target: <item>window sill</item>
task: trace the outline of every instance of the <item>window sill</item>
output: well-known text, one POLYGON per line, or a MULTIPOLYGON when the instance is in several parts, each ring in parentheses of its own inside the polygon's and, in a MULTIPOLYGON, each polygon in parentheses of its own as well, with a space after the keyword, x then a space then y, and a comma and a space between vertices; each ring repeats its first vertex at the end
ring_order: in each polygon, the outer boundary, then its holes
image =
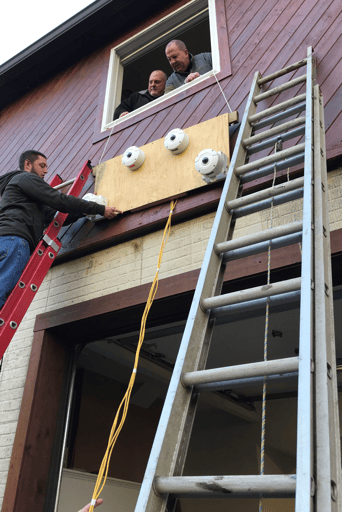
MULTIPOLYGON (((147 113, 145 117, 151 114, 149 110, 153 109, 153 114, 163 109, 165 103, 167 102, 167 106, 168 106, 179 101, 179 94, 203 82, 211 77, 215 78, 213 71, 210 71, 196 79, 190 83, 184 85, 168 93, 164 96, 162 96, 128 114, 120 119, 120 118, 104 126, 101 131, 102 133, 107 132, 113 128, 113 126, 116 126, 135 117, 135 116, 145 112, 147 113), (159 104, 161 106, 159 109, 159 104), (175 100, 173 101, 173 97, 175 100)), ((196 92, 211 84, 212 82, 209 84, 202 84, 205 86, 200 89, 196 89, 195 93, 196 92)), ((190 96, 192 91, 190 91, 186 96, 190 96)), ((220 73, 215 72, 216 76, 220 73)))

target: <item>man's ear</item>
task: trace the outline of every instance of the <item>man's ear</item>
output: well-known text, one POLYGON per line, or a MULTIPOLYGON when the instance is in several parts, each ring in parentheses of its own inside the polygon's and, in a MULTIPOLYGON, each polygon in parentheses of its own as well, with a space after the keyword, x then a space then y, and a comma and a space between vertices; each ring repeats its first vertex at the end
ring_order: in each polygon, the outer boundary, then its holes
POLYGON ((24 163, 24 169, 25 171, 30 172, 32 168, 32 164, 29 159, 26 159, 24 163))

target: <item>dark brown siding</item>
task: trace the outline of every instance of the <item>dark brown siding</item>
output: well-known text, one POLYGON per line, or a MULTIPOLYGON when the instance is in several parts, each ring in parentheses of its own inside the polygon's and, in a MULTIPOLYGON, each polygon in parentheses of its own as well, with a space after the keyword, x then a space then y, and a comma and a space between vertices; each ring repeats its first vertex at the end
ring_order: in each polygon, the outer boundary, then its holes
MULTIPOLYGON (((239 0, 225 0, 225 13, 232 71, 232 75, 221 81, 231 107, 238 110, 241 117, 255 69, 264 75, 306 56, 306 47, 312 44, 318 62, 317 81, 321 84, 324 98, 327 148, 329 158, 341 154, 342 118, 341 114, 342 96, 341 80, 342 72, 342 10, 340 0, 327 1, 317 0, 256 0, 252 3, 239 0)), ((19 154, 25 149, 36 148, 49 156, 49 177, 58 172, 65 178, 73 176, 87 158, 91 159, 94 165, 98 163, 106 140, 93 144, 94 134, 97 129, 98 104, 102 82, 106 74, 108 48, 90 55, 75 66, 66 70, 5 108, 0 116, 1 174, 16 168, 19 154)), ((111 138, 102 159, 107 159, 122 153, 128 145, 142 145, 162 137, 173 127, 188 127, 226 112, 227 107, 216 83, 174 104, 165 104, 158 112, 142 119, 140 115, 131 125, 123 124, 111 138)))

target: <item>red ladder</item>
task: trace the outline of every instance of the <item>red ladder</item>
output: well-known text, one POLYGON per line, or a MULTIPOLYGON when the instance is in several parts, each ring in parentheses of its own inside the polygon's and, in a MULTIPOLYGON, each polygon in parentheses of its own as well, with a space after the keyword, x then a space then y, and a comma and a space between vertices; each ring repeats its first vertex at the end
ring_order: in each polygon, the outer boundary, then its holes
MULTIPOLYGON (((18 282, 0 311, 0 361, 3 356, 10 342, 28 309, 56 256, 62 244, 57 237, 63 225, 68 214, 59 212, 45 231, 41 240, 32 254, 18 282)), ((83 166, 70 189, 68 195, 78 196, 82 190, 92 170, 89 159, 83 166)), ((49 184, 54 187, 62 183, 62 180, 57 174, 49 184)))

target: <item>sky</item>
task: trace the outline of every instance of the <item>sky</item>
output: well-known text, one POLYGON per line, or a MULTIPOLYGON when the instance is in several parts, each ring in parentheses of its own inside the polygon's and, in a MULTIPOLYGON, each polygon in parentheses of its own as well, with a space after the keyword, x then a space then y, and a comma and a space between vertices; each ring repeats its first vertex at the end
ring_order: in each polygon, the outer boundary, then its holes
POLYGON ((9 0, 2 2, 1 9, 1 17, 2 21, 0 33, 0 66, 4 63, 68 19, 95 1, 93 0, 60 0, 56 2, 45 0, 9 0))

